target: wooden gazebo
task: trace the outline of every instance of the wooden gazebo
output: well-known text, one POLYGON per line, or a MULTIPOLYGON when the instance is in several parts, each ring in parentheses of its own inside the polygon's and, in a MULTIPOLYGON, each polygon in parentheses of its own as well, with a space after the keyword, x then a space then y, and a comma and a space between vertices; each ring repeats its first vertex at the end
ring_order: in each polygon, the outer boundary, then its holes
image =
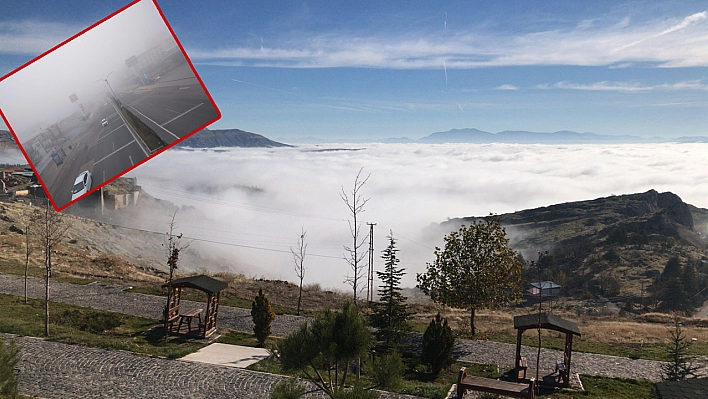
POLYGON ((565 334, 566 336, 563 360, 556 363, 556 369, 559 373, 559 382, 566 386, 569 384, 569 380, 572 349, 572 340, 574 335, 582 336, 576 324, 570 321, 551 314, 542 313, 540 314, 531 314, 514 317, 514 327, 517 331, 517 337, 515 367, 515 378, 518 379, 520 370, 525 372, 526 365, 522 365, 521 349, 522 335, 526 330, 539 328, 557 331, 565 334))
POLYGON ((218 313, 220 294, 228 285, 227 283, 210 277, 205 275, 199 275, 176 279, 161 286, 169 289, 169 304, 165 315, 165 319, 168 331, 172 333, 180 334, 184 323, 187 328, 187 333, 192 333, 192 318, 198 315, 199 321, 196 332, 196 335, 201 338, 206 338, 213 334, 216 330, 216 322, 218 313), (202 309, 181 309, 180 307, 182 288, 191 288, 207 293, 206 309, 203 321, 201 315, 202 309))

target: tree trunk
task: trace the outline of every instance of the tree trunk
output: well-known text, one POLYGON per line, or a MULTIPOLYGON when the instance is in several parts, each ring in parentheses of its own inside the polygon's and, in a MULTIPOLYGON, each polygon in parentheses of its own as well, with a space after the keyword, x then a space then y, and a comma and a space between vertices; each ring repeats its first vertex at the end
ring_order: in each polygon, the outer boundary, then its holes
POLYGON ((475 308, 472 308, 470 309, 471 313, 471 318, 470 323, 471 333, 472 337, 475 337, 476 333, 475 322, 474 324, 475 314, 475 308))
POLYGON ((29 244, 29 240, 30 228, 28 223, 25 234, 26 234, 26 259, 24 279, 24 304, 27 305, 28 301, 28 270, 30 253, 29 244))
POLYGON ((299 293, 297 309, 297 314, 299 317, 300 313, 301 301, 302 293, 302 289, 303 281, 301 278, 300 282, 299 293))
POLYGON ((45 261, 46 261, 45 265, 46 269, 45 278, 45 338, 49 336, 49 281, 51 270, 51 247, 48 246, 46 249, 47 252, 45 256, 45 261))

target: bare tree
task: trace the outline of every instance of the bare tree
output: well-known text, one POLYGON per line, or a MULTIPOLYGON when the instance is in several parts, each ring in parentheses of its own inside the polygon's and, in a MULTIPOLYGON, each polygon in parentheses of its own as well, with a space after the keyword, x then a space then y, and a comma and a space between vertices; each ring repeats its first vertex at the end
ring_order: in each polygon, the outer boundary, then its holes
POLYGON ((38 234, 44 248, 45 280, 45 336, 49 336, 49 305, 50 285, 49 283, 52 272, 52 252, 55 246, 59 244, 63 239, 70 226, 64 215, 54 210, 47 201, 44 209, 35 213, 35 217, 37 222, 38 234))
POLYGON ((24 285, 24 300, 25 306, 28 302, 28 275, 30 259, 33 249, 31 245, 30 238, 31 232, 34 228, 32 225, 36 223, 35 216, 30 208, 23 212, 22 217, 22 223, 24 228, 25 238, 25 253, 26 257, 25 262, 24 285))
POLYGON ((301 302, 303 283, 305 271, 304 261, 306 254, 307 248, 307 244, 305 241, 307 233, 302 226, 301 232, 298 238, 297 245, 296 249, 290 248, 293 256, 293 260, 295 265, 295 270, 296 274, 300 281, 299 286, 299 295, 297 309, 297 315, 300 315, 301 302))
POLYGON ((345 251, 347 252, 346 259, 351 269, 346 276, 345 282, 351 285, 353 289, 353 294, 354 304, 357 304, 357 294, 364 289, 359 287, 359 281, 363 278, 364 268, 366 265, 363 261, 366 256, 368 251, 364 250, 363 248, 369 234, 362 236, 361 228, 361 224, 358 219, 361 213, 363 213, 365 204, 369 201, 369 198, 363 198, 360 192, 362 188, 369 179, 370 174, 363 179, 361 175, 363 170, 363 166, 357 174, 352 190, 348 193, 343 188, 340 195, 349 210, 351 218, 348 222, 353 242, 352 246, 344 246, 345 251))
POLYGON ((183 234, 176 235, 174 231, 177 227, 175 219, 176 219, 177 210, 176 209, 172 216, 169 226, 169 232, 166 233, 167 237, 166 247, 167 263, 169 270, 169 274, 167 298, 167 303, 164 312, 164 319, 165 341, 168 337, 168 314, 172 304, 172 283, 174 275, 174 272, 177 268, 180 253, 186 250, 189 246, 191 242, 184 243, 182 240, 183 234))

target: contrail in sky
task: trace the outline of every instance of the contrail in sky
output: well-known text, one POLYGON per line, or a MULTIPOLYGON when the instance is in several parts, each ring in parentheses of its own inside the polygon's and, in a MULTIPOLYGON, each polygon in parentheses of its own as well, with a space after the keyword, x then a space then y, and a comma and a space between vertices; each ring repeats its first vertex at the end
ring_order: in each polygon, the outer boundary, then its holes
POLYGON ((274 88, 257 84, 240 80, 234 79, 230 79, 235 82, 253 86, 266 89, 284 93, 294 94, 294 93, 284 90, 274 88))
POLYGON ((444 59, 443 61, 444 70, 445 76, 445 80, 447 86, 448 83, 448 77, 446 67, 446 63, 444 59))

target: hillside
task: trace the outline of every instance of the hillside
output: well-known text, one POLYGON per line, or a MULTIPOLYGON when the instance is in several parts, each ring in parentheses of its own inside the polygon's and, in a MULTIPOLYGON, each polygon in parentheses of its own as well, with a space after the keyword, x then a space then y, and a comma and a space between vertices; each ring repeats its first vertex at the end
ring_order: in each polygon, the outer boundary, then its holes
POLYGON ((17 146, 12 135, 9 131, 4 130, 0 130, 0 149, 5 148, 12 148, 17 146))
MULTIPOLYGON (((608 197, 587 201, 567 203, 499 215, 500 220, 506 229, 512 247, 520 252, 528 260, 536 260, 538 251, 548 251, 551 256, 546 258, 547 278, 558 281, 567 288, 567 293, 582 297, 604 294, 618 294, 641 295, 643 289, 650 285, 663 269, 670 257, 677 256, 684 262, 694 262, 702 276, 708 272, 702 261, 706 254, 706 239, 708 211, 685 203, 680 197, 670 192, 662 193, 651 190, 644 193, 608 197), (608 279, 619 282, 619 292, 607 292, 603 287, 608 279)), ((450 220, 442 224, 454 230, 479 218, 475 216, 450 220)))
POLYGON ((244 131, 237 129, 211 130, 205 128, 179 143, 177 147, 202 148, 229 147, 292 147, 289 145, 270 140, 261 135, 244 131))

